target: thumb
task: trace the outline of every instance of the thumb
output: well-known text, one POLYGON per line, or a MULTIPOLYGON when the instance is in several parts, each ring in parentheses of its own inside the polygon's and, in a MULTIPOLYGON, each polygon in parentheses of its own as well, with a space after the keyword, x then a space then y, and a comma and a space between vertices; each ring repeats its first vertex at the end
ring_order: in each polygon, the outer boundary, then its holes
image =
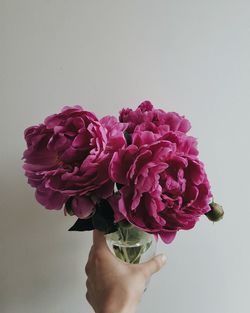
POLYGON ((149 277, 160 270, 166 263, 166 257, 164 254, 160 254, 154 257, 150 260, 146 262, 141 264, 142 267, 145 274, 149 277))
POLYGON ((93 232, 93 244, 97 247, 106 247, 106 240, 103 232, 100 231, 96 229, 94 229, 93 232))

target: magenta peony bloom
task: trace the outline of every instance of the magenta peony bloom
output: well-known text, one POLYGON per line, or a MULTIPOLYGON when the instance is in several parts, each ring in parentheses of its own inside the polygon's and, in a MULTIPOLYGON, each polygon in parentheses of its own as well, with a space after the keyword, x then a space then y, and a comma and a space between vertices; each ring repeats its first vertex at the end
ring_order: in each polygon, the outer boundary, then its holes
POLYGON ((46 118, 43 124, 30 127, 25 130, 25 139, 27 143, 27 148, 23 154, 25 175, 28 177, 28 182, 31 186, 36 188, 35 196, 38 201, 48 209, 61 209, 69 197, 74 197, 72 204, 72 208, 75 214, 81 218, 86 218, 92 213, 95 204, 98 199, 109 197, 113 192, 113 187, 114 183, 109 179, 108 168, 111 159, 114 152, 126 146, 126 142, 123 133, 127 126, 126 124, 120 123, 113 117, 108 116, 99 121, 93 113, 84 110, 78 105, 72 107, 66 106, 62 109, 61 113, 52 115, 46 118))
POLYGON ((111 179, 122 186, 117 194, 108 199, 114 210, 116 222, 125 218, 131 223, 148 232, 159 234, 164 242, 169 243, 173 240, 177 232, 182 229, 187 230, 193 228, 199 217, 210 210, 209 203, 212 196, 208 179, 203 164, 198 158, 197 142, 195 137, 185 135, 191 126, 187 120, 175 113, 168 113, 158 110, 154 110, 150 102, 144 102, 136 111, 126 110, 121 111, 120 120, 130 123, 129 129, 132 139, 132 144, 125 148, 114 153, 109 169, 111 179), (165 132, 162 127, 165 126, 165 132))
POLYGON ((138 131, 143 131, 148 130, 155 133, 161 133, 162 135, 168 131, 179 131, 187 133, 191 127, 190 122, 184 117, 175 112, 166 112, 160 109, 155 109, 150 101, 143 101, 138 107, 135 111, 129 108, 121 110, 119 118, 120 122, 128 123, 129 125, 126 131, 129 133, 132 133, 138 131))
POLYGON ((120 111, 119 122, 114 116, 106 116, 99 120, 93 113, 86 111, 79 105, 63 107, 62 112, 47 117, 42 124, 27 128, 24 133, 27 147, 23 154, 24 163, 23 168, 29 184, 36 189, 35 195, 38 202, 48 209, 60 210, 63 206, 66 214, 75 215, 79 218, 70 230, 86 230, 97 229, 107 232, 115 231, 119 226, 118 222, 125 220, 145 231, 160 236, 165 243, 171 243, 179 230, 187 230, 193 228, 201 215, 205 214, 210 218, 211 213, 207 214, 211 209, 209 203, 212 196, 210 185, 206 174, 204 165, 198 158, 197 139, 187 134, 191 127, 189 120, 175 112, 166 112, 159 109, 155 109, 150 101, 143 101, 136 110, 124 109, 120 111), (116 183, 117 191, 113 188, 116 183))

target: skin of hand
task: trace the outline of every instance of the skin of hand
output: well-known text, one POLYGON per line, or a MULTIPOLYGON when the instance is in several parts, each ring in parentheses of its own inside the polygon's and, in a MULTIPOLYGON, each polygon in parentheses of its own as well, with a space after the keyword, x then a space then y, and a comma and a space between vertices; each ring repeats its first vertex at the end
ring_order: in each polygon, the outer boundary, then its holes
POLYGON ((129 264, 122 261, 112 254, 107 245, 104 233, 94 229, 93 234, 93 244, 90 251, 88 261, 85 267, 85 271, 87 275, 86 287, 87 287, 86 299, 93 308, 96 313, 135 313, 137 306, 140 301, 144 291, 146 283, 151 276, 152 275, 160 270, 166 262, 166 256, 161 254, 156 256, 149 261, 141 264, 129 264))

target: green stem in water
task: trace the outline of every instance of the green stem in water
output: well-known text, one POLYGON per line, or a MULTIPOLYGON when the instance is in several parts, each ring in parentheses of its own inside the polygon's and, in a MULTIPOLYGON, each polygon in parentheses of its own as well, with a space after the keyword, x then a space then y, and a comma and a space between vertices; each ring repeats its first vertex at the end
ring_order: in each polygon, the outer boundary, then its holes
MULTIPOLYGON (((123 246, 122 249, 123 252, 126 260, 129 264, 130 262, 130 261, 127 251, 126 247, 123 246)), ((125 245, 127 242, 128 232, 127 230, 126 233, 124 237, 123 236, 123 241, 125 245)), ((121 232, 122 236, 124 235, 122 231, 121 229, 121 232)))
POLYGON ((138 264, 143 254, 144 253, 148 250, 152 243, 153 242, 148 242, 141 245, 139 244, 143 242, 144 241, 140 242, 140 235, 137 231, 132 228, 128 227, 119 227, 117 231, 120 244, 113 244, 113 249, 115 253, 116 256, 123 261, 132 264, 138 264), (135 245, 128 245, 131 244, 131 239, 135 241, 135 245))
POLYGON ((141 246, 137 256, 136 256, 134 260, 131 261, 132 264, 138 264, 140 261, 141 256, 144 250, 144 248, 145 247, 141 246))

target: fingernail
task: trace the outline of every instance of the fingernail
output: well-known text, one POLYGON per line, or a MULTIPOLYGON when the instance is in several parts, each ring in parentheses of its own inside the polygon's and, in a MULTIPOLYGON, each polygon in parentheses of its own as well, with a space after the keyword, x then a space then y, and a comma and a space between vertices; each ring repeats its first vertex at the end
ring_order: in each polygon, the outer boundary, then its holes
POLYGON ((165 255, 163 253, 161 256, 161 260, 163 264, 165 264, 167 259, 165 255))

